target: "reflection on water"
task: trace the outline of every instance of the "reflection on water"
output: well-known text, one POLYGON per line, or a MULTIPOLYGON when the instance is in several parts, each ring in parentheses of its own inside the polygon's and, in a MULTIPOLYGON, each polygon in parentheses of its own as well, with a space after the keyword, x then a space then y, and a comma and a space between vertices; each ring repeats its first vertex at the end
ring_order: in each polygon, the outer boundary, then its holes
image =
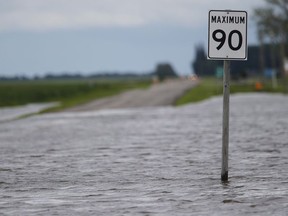
POLYGON ((230 135, 230 178, 228 183, 222 184, 220 180, 221 158, 221 138, 222 98, 214 98, 204 102, 179 108, 157 108, 103 111, 84 113, 66 113, 42 115, 0 124, 0 212, 7 215, 164 215, 288 215, 288 97, 280 95, 253 94, 231 96, 230 135))

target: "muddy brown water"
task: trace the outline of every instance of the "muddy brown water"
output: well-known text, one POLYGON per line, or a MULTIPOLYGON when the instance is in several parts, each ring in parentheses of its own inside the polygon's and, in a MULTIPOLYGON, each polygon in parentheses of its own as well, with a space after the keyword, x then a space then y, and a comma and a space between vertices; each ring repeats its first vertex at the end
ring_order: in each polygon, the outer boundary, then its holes
POLYGON ((288 97, 281 95, 259 94, 240 94, 231 96, 229 174, 229 182, 224 184, 220 182, 221 162, 221 138, 222 98, 218 97, 199 103, 176 108, 168 107, 146 108, 46 114, 8 122, 1 122, 0 127, 0 215, 145 215, 167 216, 186 215, 288 215, 288 97))

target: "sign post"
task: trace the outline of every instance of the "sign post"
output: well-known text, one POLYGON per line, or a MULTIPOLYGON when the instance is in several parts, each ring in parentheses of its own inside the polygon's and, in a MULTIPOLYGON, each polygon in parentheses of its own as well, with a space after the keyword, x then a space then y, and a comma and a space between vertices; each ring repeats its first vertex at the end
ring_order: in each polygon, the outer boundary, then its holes
POLYGON ((222 151, 222 158, 221 179, 224 183, 228 181, 228 172, 229 128, 229 108, 230 86, 230 60, 247 60, 247 11, 217 10, 210 10, 209 15, 208 58, 212 60, 224 60, 223 87, 223 108, 222 151))
POLYGON ((228 181, 228 165, 229 135, 229 106, 230 84, 230 60, 224 60, 224 64, 223 83, 223 115, 222 128, 223 126, 222 133, 222 161, 221 176, 221 180, 224 181, 228 181))

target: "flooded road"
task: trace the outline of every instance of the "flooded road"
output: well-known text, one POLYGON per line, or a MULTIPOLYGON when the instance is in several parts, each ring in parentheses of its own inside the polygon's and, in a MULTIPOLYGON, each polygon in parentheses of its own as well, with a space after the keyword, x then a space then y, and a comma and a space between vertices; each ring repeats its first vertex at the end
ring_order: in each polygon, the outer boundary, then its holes
POLYGON ((222 97, 213 98, 204 102, 176 108, 170 107, 144 108, 87 112, 48 114, 7 122, 1 122, 0 128, 0 215, 131 215, 155 215, 159 216, 194 215, 288 215, 288 97, 281 95, 259 94, 241 94, 231 96, 230 132, 229 183, 222 184, 220 180, 221 164, 222 97))
POLYGON ((117 109, 147 107, 167 106, 172 105, 188 90, 196 86, 200 82, 187 79, 182 80, 180 79, 175 79, 151 85, 148 89, 138 89, 130 90, 114 96, 97 99, 86 104, 81 105, 66 109, 65 111, 70 112, 74 112, 91 111, 107 109, 117 109))

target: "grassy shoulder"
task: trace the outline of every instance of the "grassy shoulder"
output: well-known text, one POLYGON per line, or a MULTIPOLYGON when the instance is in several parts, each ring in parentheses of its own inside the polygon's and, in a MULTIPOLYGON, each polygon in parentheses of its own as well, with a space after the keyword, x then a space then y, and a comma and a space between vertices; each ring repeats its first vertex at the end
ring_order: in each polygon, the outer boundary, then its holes
POLYGON ((83 104, 95 99, 101 98, 118 94, 124 91, 136 88, 145 88, 150 85, 150 81, 146 80, 131 80, 127 81, 119 80, 100 81, 96 80, 54 80, 52 81, 30 81, 0 82, 0 107, 22 105, 29 103, 56 102, 60 102, 60 106, 46 110, 47 111, 57 111, 71 107, 76 105, 83 104))
MULTIPOLYGON (((222 80, 218 79, 210 78, 205 78, 200 80, 199 85, 193 88, 176 101, 176 106, 183 105, 188 103, 197 102, 207 99, 213 96, 221 95, 223 92, 222 80)), ((256 81, 254 80, 248 80, 244 82, 238 82, 232 81, 230 85, 230 94, 237 93, 262 92, 279 93, 288 93, 288 85, 287 87, 288 80, 283 80, 278 82, 278 86, 273 88, 271 81, 266 80, 261 82, 260 90, 255 87, 256 81)))

